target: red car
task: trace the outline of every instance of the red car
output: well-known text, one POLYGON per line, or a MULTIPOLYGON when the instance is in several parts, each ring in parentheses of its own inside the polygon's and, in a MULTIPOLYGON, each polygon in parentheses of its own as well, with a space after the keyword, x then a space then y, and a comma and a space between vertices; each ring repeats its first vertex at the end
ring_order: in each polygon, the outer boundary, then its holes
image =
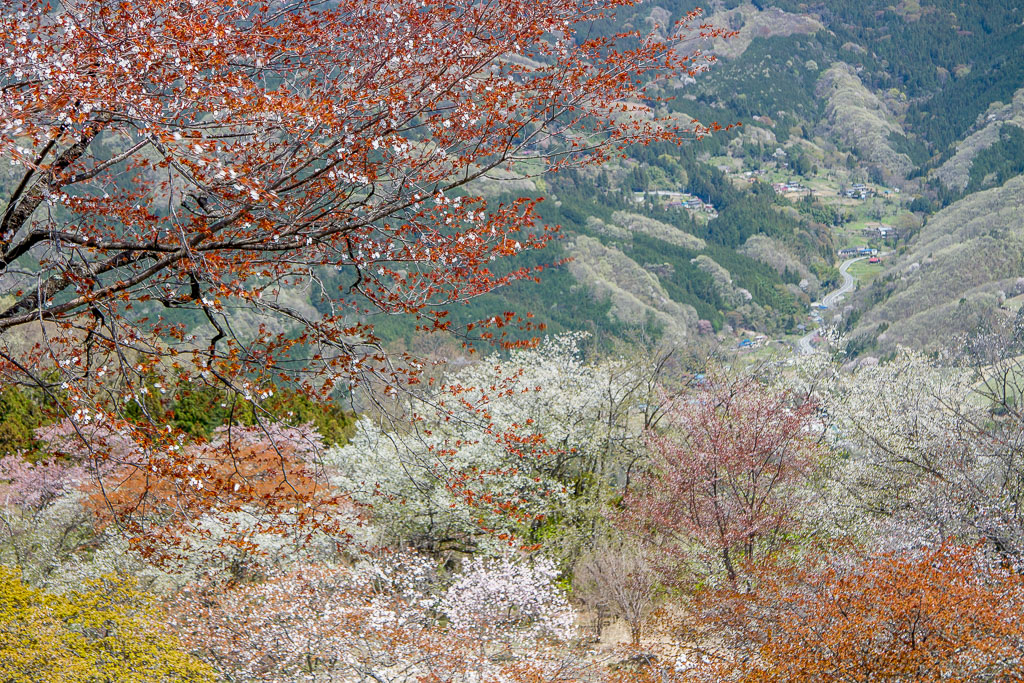
POLYGON ((875 264, 880 262, 880 258, 876 256, 872 256, 874 257, 869 258, 868 263, 871 264, 875 264))

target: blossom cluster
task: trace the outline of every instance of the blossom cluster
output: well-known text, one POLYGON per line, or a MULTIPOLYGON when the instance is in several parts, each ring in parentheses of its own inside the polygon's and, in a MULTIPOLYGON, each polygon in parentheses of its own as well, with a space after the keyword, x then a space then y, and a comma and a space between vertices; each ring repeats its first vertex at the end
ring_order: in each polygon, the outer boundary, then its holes
POLYGON ((440 609, 455 628, 488 633, 546 636, 568 641, 573 635, 574 613, 564 595, 554 584, 559 572, 550 560, 540 558, 530 563, 516 561, 509 553, 497 558, 474 558, 465 565, 461 574, 448 589, 440 603, 440 609))

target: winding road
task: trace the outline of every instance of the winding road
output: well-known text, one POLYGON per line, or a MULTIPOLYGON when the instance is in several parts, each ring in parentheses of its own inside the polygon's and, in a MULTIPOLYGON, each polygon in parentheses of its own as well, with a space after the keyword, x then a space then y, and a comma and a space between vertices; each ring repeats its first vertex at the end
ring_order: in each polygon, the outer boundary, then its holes
MULTIPOLYGON (((822 299, 822 303, 829 309, 831 309, 840 302, 843 297, 854 289, 856 282, 855 278, 848 272, 849 267, 856 262, 869 257, 861 256, 844 261, 840 266, 840 272, 842 279, 842 283, 840 287, 827 295, 822 299)), ((813 348, 810 343, 819 330, 814 330, 800 338, 797 343, 797 353, 805 355, 813 353, 813 348)))

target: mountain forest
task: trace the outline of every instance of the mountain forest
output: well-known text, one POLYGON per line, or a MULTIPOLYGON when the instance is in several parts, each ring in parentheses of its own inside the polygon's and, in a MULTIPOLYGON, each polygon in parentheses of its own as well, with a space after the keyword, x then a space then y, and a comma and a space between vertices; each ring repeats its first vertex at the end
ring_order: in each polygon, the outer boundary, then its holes
POLYGON ((15 683, 544 683, 995 682, 1024 680, 1024 4, 1001 0, 708 0, 173 0, 6 0, 0 8, 0 680, 15 683))

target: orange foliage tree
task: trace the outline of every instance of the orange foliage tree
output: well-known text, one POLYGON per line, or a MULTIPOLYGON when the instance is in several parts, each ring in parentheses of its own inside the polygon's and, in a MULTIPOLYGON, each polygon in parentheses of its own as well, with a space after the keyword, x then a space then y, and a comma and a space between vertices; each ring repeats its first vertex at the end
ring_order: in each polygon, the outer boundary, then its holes
MULTIPOLYGON (((313 428, 268 424, 265 428, 234 426, 218 428, 208 441, 183 445, 188 463, 182 477, 152 477, 134 458, 137 446, 116 434, 83 428, 86 436, 94 443, 104 443, 113 456, 100 461, 99 482, 86 480, 86 506, 100 526, 118 522, 146 557, 169 568, 181 568, 182 563, 228 569, 238 578, 267 564, 279 561, 282 550, 304 547, 314 532, 330 534, 338 541, 348 538, 348 527, 358 522, 359 511, 349 498, 326 485, 326 474, 317 469, 321 440, 313 428), (265 547, 269 538, 273 538, 272 550, 265 547)), ((66 421, 41 431, 47 444, 58 457, 73 459, 83 433, 66 421)))
MULTIPOLYGON (((70 0, 53 6, 45 0, 12 0, 0 12, 0 156, 7 171, 0 217, 0 337, 0 378, 41 386, 97 459, 111 452, 80 426, 100 423, 112 433, 127 434, 139 453, 121 463, 144 471, 146 481, 190 482, 195 451, 180 447, 178 435, 149 424, 146 395, 174 383, 221 385, 254 404, 269 397, 273 383, 290 382, 312 395, 369 384, 391 390, 417 382, 416 359, 388 357, 367 320, 371 315, 415 315, 421 329, 452 329, 443 307, 536 273, 522 268, 500 276, 491 269, 493 260, 547 244, 557 228, 536 223, 535 199, 494 204, 472 194, 472 181, 494 170, 532 159, 548 171, 604 161, 627 145, 703 133, 708 129, 629 115, 638 98, 657 99, 649 88, 668 75, 703 70, 703 55, 675 49, 681 39, 714 32, 696 25, 696 12, 667 41, 643 35, 595 37, 587 26, 633 0, 515 0, 272 2, 249 0, 70 0)), ((508 312, 489 319, 479 336, 501 338, 491 329, 517 319, 508 312)), ((206 482, 235 486, 229 476, 206 482)))
POLYGON ((735 649, 723 659, 728 665, 694 668, 691 677, 715 680, 774 681, 959 681, 1020 680, 1024 675, 1020 654, 1024 645, 1024 633, 1019 616, 1024 608, 1024 587, 1020 575, 995 565, 973 548, 942 546, 911 553, 879 555, 851 565, 766 573, 755 591, 742 595, 717 595, 724 633, 732 633, 735 649))
POLYGON ((614 679, 622 683, 724 683, 822 683, 892 681, 979 683, 983 681, 1016 681, 1024 679, 1024 631, 1019 616, 1024 608, 1024 583, 1021 576, 973 547, 947 545, 866 557, 807 554, 799 567, 766 562, 748 575, 746 586, 726 585, 701 591, 685 614, 667 615, 660 628, 674 643, 666 656, 652 656, 644 667, 622 673, 614 679))

